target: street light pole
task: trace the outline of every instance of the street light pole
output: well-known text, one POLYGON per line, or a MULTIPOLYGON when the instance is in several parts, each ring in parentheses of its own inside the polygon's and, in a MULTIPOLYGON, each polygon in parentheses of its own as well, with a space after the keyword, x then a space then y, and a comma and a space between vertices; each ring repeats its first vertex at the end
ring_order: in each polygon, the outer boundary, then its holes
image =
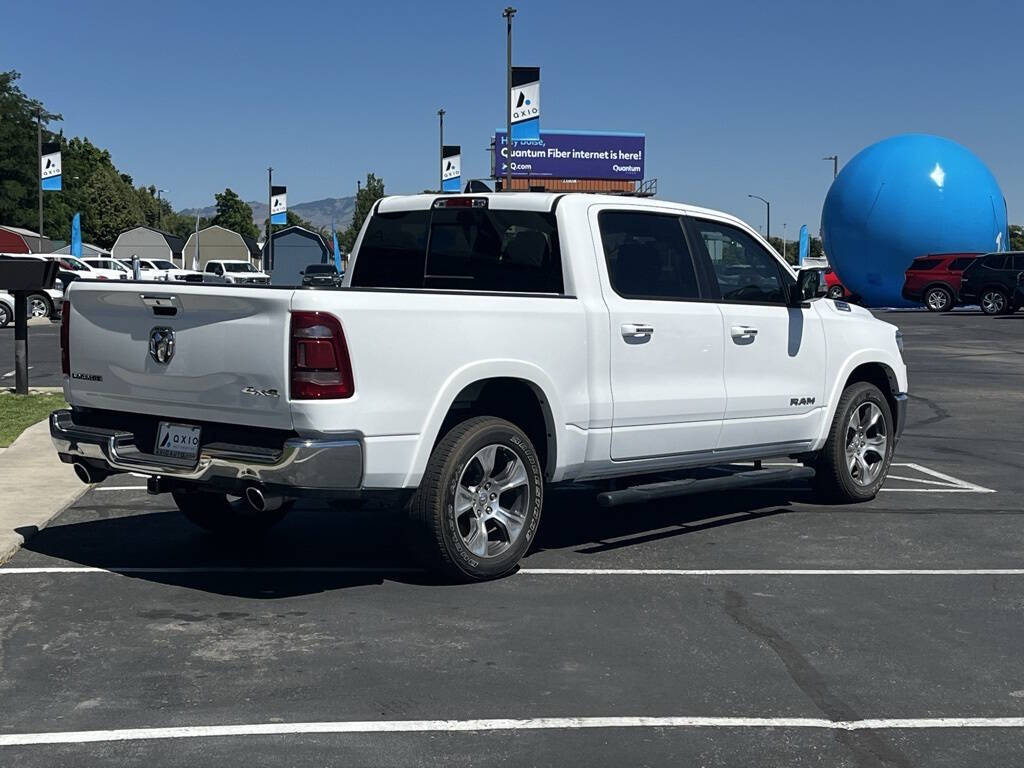
POLYGON ((38 226, 37 253, 42 253, 43 223, 43 202, 42 179, 42 144, 41 121, 41 108, 37 110, 37 171, 39 178, 39 183, 37 187, 38 203, 38 226))
POLYGON ((784 260, 786 260, 786 228, 787 224, 784 222, 782 230, 782 255, 784 260))
POLYGON ((268 204, 267 233, 265 246, 264 250, 265 256, 261 265, 261 269, 272 269, 273 263, 272 218, 272 199, 273 195, 272 174, 273 168, 268 166, 268 204))
POLYGON ((161 199, 161 193, 169 191, 165 189, 158 189, 157 192, 158 214, 158 228, 162 228, 162 210, 160 205, 161 199))
POLYGON ((757 195, 748 194, 748 198, 754 198, 762 201, 766 206, 766 228, 765 239, 770 242, 770 202, 764 198, 757 195))
POLYGON ((507 21, 507 83, 505 92, 506 110, 507 117, 506 124, 506 168, 505 191, 511 191, 512 163, 512 147, 511 126, 512 112, 511 99, 512 77, 512 19, 518 10, 510 6, 504 9, 503 16, 507 21))
POLYGON ((443 125, 443 119, 446 111, 442 108, 438 110, 439 124, 439 192, 443 190, 444 159, 443 156, 444 138, 443 125))
POLYGON ((832 155, 822 158, 826 161, 831 160, 833 163, 833 169, 834 173, 833 178, 836 179, 838 172, 838 155, 832 155))

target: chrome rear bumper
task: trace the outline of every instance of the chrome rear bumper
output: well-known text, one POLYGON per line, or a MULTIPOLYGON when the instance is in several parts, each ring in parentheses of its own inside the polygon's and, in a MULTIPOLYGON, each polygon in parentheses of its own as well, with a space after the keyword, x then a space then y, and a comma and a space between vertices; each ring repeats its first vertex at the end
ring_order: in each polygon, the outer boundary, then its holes
POLYGON ((202 446, 197 463, 143 453, 135 446, 133 433, 75 424, 70 409, 52 412, 50 419, 51 438, 58 453, 65 462, 84 460, 94 463, 98 462, 111 472, 132 472, 194 484, 211 484, 223 487, 240 487, 254 484, 315 491, 355 490, 360 487, 363 471, 363 447, 358 435, 345 435, 315 440, 287 439, 278 453, 257 450, 247 451, 244 446, 202 446))

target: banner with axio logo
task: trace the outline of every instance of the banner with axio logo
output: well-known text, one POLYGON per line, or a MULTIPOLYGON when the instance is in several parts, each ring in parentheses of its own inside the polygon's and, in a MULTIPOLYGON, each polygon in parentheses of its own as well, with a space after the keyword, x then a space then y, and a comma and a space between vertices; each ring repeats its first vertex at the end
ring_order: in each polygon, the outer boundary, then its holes
POLYGON ((42 153, 40 159, 40 170, 41 186, 42 190, 57 191, 62 190, 62 163, 59 143, 44 143, 42 147, 42 153))
POLYGON ((539 139, 540 135, 539 127, 540 105, 539 89, 540 67, 512 67, 511 108, 511 133, 513 141, 539 139))
POLYGON ((287 213, 286 186, 271 186, 271 203, 270 220, 272 225, 280 225, 287 224, 287 213))
POLYGON ((442 148, 442 167, 441 171, 442 181, 442 192, 459 192, 461 188, 461 145, 444 145, 442 148))

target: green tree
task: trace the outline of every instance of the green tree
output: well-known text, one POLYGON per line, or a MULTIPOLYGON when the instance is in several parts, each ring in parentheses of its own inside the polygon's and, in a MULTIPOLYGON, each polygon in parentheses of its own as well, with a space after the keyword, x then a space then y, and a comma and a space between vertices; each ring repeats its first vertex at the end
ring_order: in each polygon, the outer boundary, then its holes
POLYGON ((1009 225, 1009 235, 1010 239, 1009 248, 1013 251, 1024 251, 1024 226, 1013 224, 1009 225))
POLYGON ((85 190, 85 206, 88 213, 82 226, 90 232, 89 239, 100 246, 108 248, 112 245, 120 233, 137 225, 144 219, 134 189, 113 168, 104 168, 91 175, 85 190))
POLYGON ((223 193, 215 195, 216 205, 216 214, 213 219, 212 223, 246 236, 256 238, 259 234, 253 220, 253 213, 251 207, 245 202, 230 188, 226 188, 223 193))
POLYGON ((348 229, 339 234, 339 245, 342 251, 349 253, 352 248, 362 226, 377 200, 384 197, 385 193, 384 180, 371 173, 367 173, 366 182, 358 192, 354 204, 352 221, 348 229))

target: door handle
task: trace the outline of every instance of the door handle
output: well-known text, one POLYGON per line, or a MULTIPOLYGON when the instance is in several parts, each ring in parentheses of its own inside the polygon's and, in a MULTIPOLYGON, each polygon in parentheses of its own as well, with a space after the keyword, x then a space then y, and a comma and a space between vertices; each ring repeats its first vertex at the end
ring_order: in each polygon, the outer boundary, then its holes
POLYGON ((631 338, 650 336, 654 333, 654 327, 646 324, 623 324, 621 328, 622 337, 631 338))
POLYGON ((735 338, 757 337, 758 331, 756 327, 744 325, 731 326, 731 336, 735 338))

